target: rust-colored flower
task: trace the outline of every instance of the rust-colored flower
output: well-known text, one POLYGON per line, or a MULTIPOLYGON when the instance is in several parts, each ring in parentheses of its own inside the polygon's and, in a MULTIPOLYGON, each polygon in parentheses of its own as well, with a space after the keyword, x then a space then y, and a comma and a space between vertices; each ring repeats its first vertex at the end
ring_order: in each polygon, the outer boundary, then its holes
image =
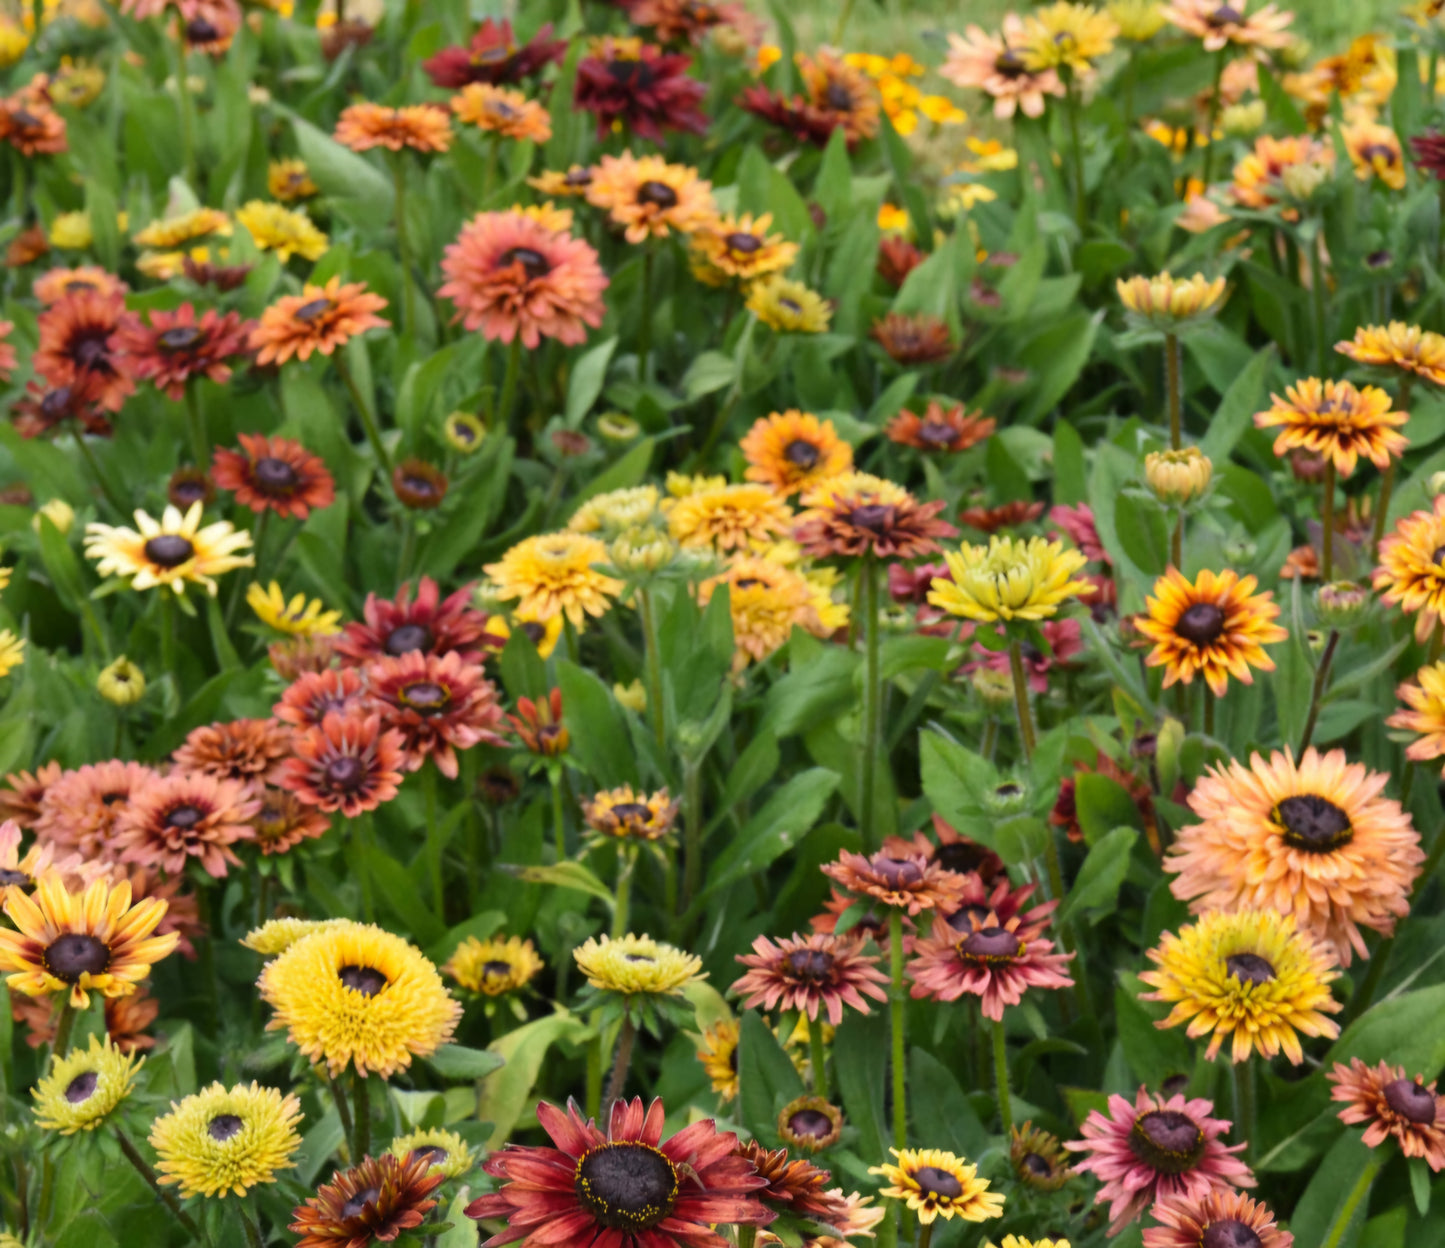
POLYGON ((880 241, 876 269, 880 276, 888 283, 896 288, 901 287, 908 274, 925 260, 925 256, 915 245, 899 235, 885 235, 880 241))
POLYGON ((414 590, 409 582, 402 585, 393 599, 385 599, 369 593, 363 609, 363 620, 349 623, 335 647, 345 665, 362 665, 383 657, 395 657, 415 651, 439 655, 455 651, 467 662, 480 662, 486 649, 500 646, 502 640, 487 632, 488 616, 469 605, 474 586, 467 584, 441 600, 439 585, 429 577, 421 577, 414 590))
POLYGON ((26 829, 33 829, 40 813, 40 803, 50 787, 65 774, 59 763, 52 761, 37 767, 34 773, 23 771, 6 775, 0 791, 0 819, 13 820, 26 829))
POLYGON ((68 150, 67 123, 54 109, 44 88, 45 76, 38 75, 31 83, 13 95, 0 100, 0 138, 25 158, 62 153, 68 150))
POLYGON ((738 1143, 732 1155, 747 1161, 766 1185, 757 1189, 752 1195, 770 1209, 829 1225, 833 1224, 835 1214, 841 1211, 841 1197, 827 1190, 832 1178, 830 1173, 801 1158, 789 1159, 788 1149, 769 1150, 755 1140, 738 1143))
POLYGON ((6 247, 5 260, 6 266, 12 268, 24 267, 35 262, 50 252, 49 236, 44 226, 39 224, 20 231, 6 247))
POLYGON ((126 294, 129 288, 122 280, 102 268, 92 265, 84 265, 77 267, 56 267, 48 270, 33 281, 32 292, 39 303, 47 307, 67 296, 85 291, 94 291, 103 295, 126 294))
POLYGON ((202 773, 179 771, 151 780, 130 797, 125 813, 116 821, 114 844, 121 861, 157 867, 171 875, 180 874, 192 858, 213 878, 225 877, 228 865, 241 865, 230 846, 255 836, 251 822, 260 806, 247 784, 202 773))
POLYGON ((278 785, 294 793, 304 802, 328 813, 339 810, 349 820, 395 797, 403 777, 404 741, 400 732, 382 729, 380 714, 351 709, 344 714, 327 713, 320 724, 296 733, 292 759, 287 759, 278 785))
POLYGON ((272 709, 277 719, 298 728, 318 726, 329 713, 344 714, 353 709, 359 709, 364 699, 365 683, 360 672, 350 667, 298 674, 272 709))
POLYGON ((468 749, 480 743, 500 746, 506 743, 496 731, 503 717, 494 686, 485 677, 480 666, 466 662, 455 652, 440 656, 413 651, 398 657, 382 658, 365 668, 369 699, 380 709, 385 727, 401 733, 405 768, 417 771, 430 756, 444 776, 455 779, 459 771, 455 749, 468 749))
POLYGON ((554 757, 565 752, 570 744, 570 736, 562 715, 562 696, 560 688, 552 688, 545 699, 533 700, 523 696, 517 699, 517 714, 507 716, 508 723, 526 748, 533 753, 543 757, 554 757))
POLYGON ((1216 1189, 1198 1197, 1180 1196, 1160 1200, 1149 1213, 1161 1225, 1143 1230, 1143 1248, 1215 1248, 1294 1248, 1294 1235, 1278 1227, 1273 1213, 1264 1203, 1228 1189, 1216 1189))
POLYGON ((981 920, 970 915, 970 930, 964 935, 942 917, 935 918, 931 937, 917 939, 914 958, 908 965, 913 997, 952 1002, 967 994, 979 997, 982 1014, 998 1023, 1002 1020, 1005 1007, 1018 1004, 1029 987, 1061 988, 1073 985, 1065 969, 1072 954, 1054 953, 1052 942, 1034 935, 1031 939, 1021 935, 1022 916, 1005 921, 992 912, 981 920))
POLYGON ((1445 1099, 1436 1090, 1435 1080, 1426 1085, 1422 1077, 1408 1078, 1404 1067, 1395 1067, 1383 1061, 1373 1067, 1354 1056, 1347 1067, 1337 1061, 1328 1076, 1333 1100, 1346 1103, 1337 1116, 1347 1124, 1367 1124, 1362 1140, 1369 1148, 1377 1148, 1392 1136, 1406 1157, 1423 1157, 1435 1173, 1445 1167, 1445 1099))
POLYGON ((304 803, 291 791, 268 787, 261 791, 260 807, 252 821, 255 834, 255 843, 263 855, 284 854, 303 840, 320 838, 330 829, 331 821, 328 815, 304 803))
POLYGON ((916 559, 938 551, 938 538, 957 536, 953 525, 936 517, 946 504, 943 499, 921 504, 903 487, 869 474, 853 472, 830 479, 804 492, 794 538, 813 557, 872 555, 884 559, 916 559))
POLYGON ((451 144, 451 130, 447 110, 432 104, 391 107, 369 102, 361 102, 348 106, 339 116, 334 135, 335 141, 359 153, 381 146, 395 153, 407 148, 421 152, 446 152, 451 144))
POLYGON ((788 495, 849 471, 853 464, 852 447, 837 435, 832 420, 822 420, 810 413, 789 409, 757 420, 739 445, 748 464, 745 479, 767 484, 780 493, 788 495))
MULTIPOLYGON (((144 1033, 158 1017, 160 1006, 146 991, 149 981, 144 981, 132 995, 103 998, 103 1013, 105 1029, 111 1042, 125 1054, 148 1050, 156 1043, 155 1038, 144 1033)), ((10 990, 10 1003, 13 1020, 26 1026, 25 1041, 29 1047, 35 1048, 52 1043, 57 1033, 58 1015, 49 999, 35 998, 10 990)))
POLYGON ((803 1010, 815 1022, 821 1008, 834 1026, 841 1023, 845 1004, 865 1015, 871 1010, 864 996, 880 1002, 888 1000, 883 986, 888 980, 877 968, 878 959, 861 952, 857 941, 821 933, 794 935, 774 942, 764 935, 754 940, 751 954, 737 956, 736 961, 750 969, 732 985, 732 991, 744 997, 743 1008, 803 1010))
POLYGON ((598 140, 604 138, 618 122, 640 138, 662 144, 665 130, 680 130, 700 134, 707 130, 708 120, 700 107, 707 90, 703 82, 686 74, 692 59, 684 54, 669 54, 636 38, 601 38, 591 53, 578 63, 573 108, 596 115, 598 140))
POLYGON ((543 144, 552 138, 551 116, 541 102, 530 100, 520 91, 484 83, 466 85, 451 101, 451 108, 459 121, 475 126, 481 132, 518 140, 543 144))
POLYGON ((207 260, 198 260, 187 254, 181 260, 183 274, 197 286, 214 286, 219 292, 226 293, 236 290, 242 285, 254 266, 250 264, 232 265, 214 264, 207 260))
POLYGON ((430 1194, 446 1179, 442 1171, 433 1169, 429 1152, 421 1151, 402 1158, 389 1153, 365 1158, 357 1165, 334 1176, 331 1182, 320 1187, 316 1195, 294 1209, 290 1230, 300 1235, 295 1248, 365 1248, 375 1242, 391 1243, 404 1231, 419 1226, 438 1202, 430 1194))
POLYGON ((870 335, 896 363, 907 366, 932 364, 948 358, 956 351, 951 333, 946 323, 939 318, 926 313, 904 314, 890 312, 870 328, 870 335))
POLYGON ((34 380, 28 383, 25 395, 13 405, 12 419, 17 433, 26 438, 42 437, 72 418, 89 435, 108 438, 112 432, 111 423, 99 406, 97 400, 105 388, 105 379, 99 374, 85 372, 79 374, 68 384, 53 387, 34 380))
POLYGON ((686 41, 700 45, 710 32, 729 27, 746 41, 755 28, 755 20, 743 5, 729 0, 631 0, 628 19, 633 26, 651 29, 660 43, 668 44, 686 41))
POLYGON ((607 211, 613 224, 622 228, 629 243, 640 243, 650 237, 666 237, 674 231, 686 235, 714 224, 717 214, 710 183, 698 177, 695 168, 669 163, 659 156, 634 157, 630 151, 616 157, 605 154, 595 168, 587 193, 588 202, 607 211))
POLYGON ((880 90, 866 73, 850 65, 842 58, 824 49, 819 49, 813 56, 800 56, 798 67, 802 81, 807 105, 811 112, 810 126, 827 130, 829 137, 834 129, 842 128, 850 147, 878 133, 881 115, 880 90))
POLYGON ((421 64, 436 86, 446 89, 458 89, 475 82, 499 84, 514 82, 540 74, 548 64, 561 61, 568 47, 565 41, 551 39, 555 27, 550 22, 543 25, 528 43, 516 43, 511 21, 486 18, 465 47, 454 46, 444 49, 421 64))
POLYGON ((292 734, 290 726, 273 719, 240 719, 228 722, 220 722, 194 729, 171 757, 175 765, 184 770, 241 782, 251 786, 274 781, 282 761, 290 752, 292 734))
POLYGON ((305 362, 315 351, 328 356, 354 336, 373 328, 387 327, 388 323, 374 314, 387 306, 384 298, 367 292, 364 283, 342 284, 340 277, 335 275, 323 287, 306 284, 301 295, 285 295, 263 312, 259 324, 251 335, 250 346, 257 351, 257 364, 283 364, 295 356, 305 362))
POLYGON ((112 844, 117 820, 126 812, 133 797, 148 784, 159 777, 153 770, 138 763, 111 760, 68 771, 53 779, 41 797, 34 829, 38 837, 62 849, 73 849, 87 859, 112 860, 118 852, 112 844))
POLYGON ((449 484, 446 474, 436 466, 414 457, 409 457, 394 465, 391 481, 397 500, 410 510, 427 511, 440 507, 446 496, 449 484))
POLYGON ((587 242, 554 230, 519 209, 502 212, 482 212, 471 220, 447 249, 441 266, 448 280, 437 293, 453 302, 467 331, 479 331, 488 339, 511 343, 519 334, 524 346, 535 351, 543 337, 553 338, 568 346, 584 343, 588 328, 600 327, 605 311, 603 296, 608 284, 595 251, 587 242))
POLYGON ((1044 502, 1013 501, 989 508, 975 506, 961 510, 958 516, 960 523, 987 534, 993 534, 1003 529, 1019 527, 1037 520, 1043 514, 1044 502))
POLYGON ((110 412, 118 411, 135 387, 119 359, 121 331, 136 325, 135 315, 126 311, 123 295, 84 291, 65 296, 38 316, 39 342, 31 362, 35 373, 53 388, 84 386, 92 400, 110 412))
POLYGON ((977 411, 969 414, 962 403, 947 407, 936 400, 930 400, 922 417, 905 408, 887 424, 885 431, 891 441, 929 452, 962 452, 985 441, 995 430, 997 421, 977 411))
POLYGON ((214 452, 213 473, 218 488, 234 492, 237 502, 258 514, 270 510, 282 517, 305 520, 311 511, 331 505, 335 497, 334 481, 324 462, 296 441, 284 437, 242 433, 238 437, 242 451, 219 448, 214 452))
POLYGON ((967 879, 940 866, 921 853, 896 854, 893 850, 883 849, 868 857, 842 849, 837 862, 822 865, 822 872, 850 893, 872 898, 887 906, 905 910, 910 917, 916 917, 922 910, 936 910, 942 913, 952 913, 962 903, 967 879))
POLYGON ((148 314, 148 325, 135 317, 120 326, 111 345, 121 356, 121 367, 132 380, 151 380, 158 389, 176 402, 183 397, 186 385, 193 377, 203 376, 223 386, 233 374, 228 359, 248 353, 247 341, 254 326, 233 312, 206 311, 198 320, 193 305, 188 302, 171 312, 156 309, 148 314))

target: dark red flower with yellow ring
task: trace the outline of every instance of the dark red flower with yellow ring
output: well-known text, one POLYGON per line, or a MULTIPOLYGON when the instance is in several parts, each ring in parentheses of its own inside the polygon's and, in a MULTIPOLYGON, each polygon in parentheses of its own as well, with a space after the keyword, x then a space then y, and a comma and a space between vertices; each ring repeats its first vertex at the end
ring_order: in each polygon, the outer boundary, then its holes
POLYGON ((480 743, 501 746, 506 743, 496 730, 504 716, 493 685, 484 677, 481 666, 467 663, 456 653, 439 656, 412 652, 396 658, 385 658, 368 666, 365 672, 370 700, 381 712, 384 725, 400 732, 407 770, 418 770, 430 756, 444 776, 455 779, 459 772, 455 749, 468 749, 480 743))

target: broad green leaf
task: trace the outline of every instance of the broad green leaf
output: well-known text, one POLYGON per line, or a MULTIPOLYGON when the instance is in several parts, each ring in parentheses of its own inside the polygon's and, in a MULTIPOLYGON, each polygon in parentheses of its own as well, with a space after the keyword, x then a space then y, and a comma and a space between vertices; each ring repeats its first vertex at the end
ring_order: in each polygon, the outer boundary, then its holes
POLYGON ((858 1151, 866 1157, 886 1157, 889 1137, 884 1114, 884 1090, 888 1077, 889 1053, 889 1019, 886 1010, 875 1008, 868 1016, 849 1011, 835 1033, 832 1051, 836 1080, 847 1120, 859 1134, 858 1151))
POLYGON ((764 871, 771 863, 797 845, 818 819, 827 800, 838 786, 840 779, 837 773, 823 768, 812 768, 795 776, 774 793, 709 867, 707 881, 702 898, 749 875, 764 871))
POLYGON ((569 379, 565 418, 568 425, 573 428, 578 427, 601 393, 610 361, 617 345, 618 340, 614 337, 590 349, 574 362, 569 379))
POLYGON ((1358 1057, 1369 1065, 1384 1061, 1403 1066, 1412 1077, 1417 1076, 1427 1081, 1434 1079, 1445 1065, 1445 1034, 1437 1024, 1445 1009, 1445 985, 1436 985, 1377 1003, 1353 1022, 1338 1039, 1325 1060, 1328 1065, 1337 1062, 1348 1063, 1351 1058, 1358 1057))
POLYGON ((560 1008, 557 1013, 525 1024, 495 1040, 488 1048, 506 1063, 496 1074, 483 1082, 478 1098, 477 1117, 495 1124, 487 1146, 495 1150, 504 1144, 523 1115, 529 1115, 535 1108, 534 1085, 550 1047, 560 1042, 578 1045, 594 1034, 590 1025, 560 1008))
POLYGON ((1258 351, 1243 371, 1239 373, 1224 395, 1200 445, 1203 452, 1217 465, 1227 460, 1243 433, 1253 425, 1253 415, 1267 407, 1267 381, 1275 363, 1276 351, 1272 345, 1258 351))
POLYGON ((803 1084, 792 1061, 782 1048, 771 1029, 758 1013, 750 1010, 742 1014, 738 1052, 739 1092, 739 1111, 742 1122, 753 1135, 765 1141, 777 1141, 776 1121, 779 1110, 790 1101, 804 1093, 803 1084))
POLYGON ((595 673, 568 660, 560 660, 557 666, 557 680, 562 693, 564 722, 569 728, 574 755, 600 787, 607 788, 639 783, 637 761, 630 748, 626 721, 609 688, 595 673))
POLYGON ((500 863, 498 869, 513 875, 524 882, 548 885, 585 892, 603 900, 611 907, 614 903, 613 893, 585 865, 571 860, 555 864, 523 865, 500 863))
POLYGON ((472 1080, 486 1077, 503 1066, 506 1062, 499 1054, 489 1049, 485 1050, 470 1048, 454 1044, 443 1044, 426 1060, 443 1078, 455 1080, 472 1080))
POLYGON ((1065 922, 1081 912, 1092 911, 1095 921, 1113 912, 1117 905, 1119 891, 1127 874, 1131 853, 1140 833, 1133 827, 1117 827, 1095 842, 1068 893, 1058 917, 1060 923, 1065 922))
POLYGON ((1078 821, 1087 841, 1092 844, 1122 825, 1143 830, 1142 818, 1136 804, 1121 784, 1109 777, 1084 771, 1075 778, 1075 800, 1078 821))
POLYGON ((978 1158, 989 1146, 989 1135, 955 1077, 943 1063, 922 1048, 914 1047, 910 1053, 908 1090, 913 1126, 918 1138, 938 1142, 936 1146, 970 1158, 978 1158))

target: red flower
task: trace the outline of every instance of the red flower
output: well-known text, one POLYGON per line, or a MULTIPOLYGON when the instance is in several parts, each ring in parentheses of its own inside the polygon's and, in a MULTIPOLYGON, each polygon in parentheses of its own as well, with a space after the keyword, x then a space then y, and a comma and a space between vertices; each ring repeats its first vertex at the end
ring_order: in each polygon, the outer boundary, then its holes
POLYGON ((713 1119, 700 1120, 663 1142, 664 1105, 657 1099, 644 1111, 641 1099, 614 1102, 606 1135, 590 1120, 584 1121, 574 1101, 565 1112, 545 1102, 538 1106, 537 1117, 557 1147, 508 1146, 485 1162, 485 1172, 507 1181, 498 1192, 482 1196, 467 1207, 466 1215, 477 1220, 504 1219, 507 1228, 485 1242, 484 1248, 519 1242, 529 1248, 572 1243, 607 1248, 728 1248, 732 1241, 711 1228, 715 1226, 766 1225, 774 1219, 753 1194, 765 1184, 745 1158, 732 1156, 738 1142, 733 1132, 718 1132, 713 1119))
POLYGON ((1002 1021, 1005 1006, 1017 1005, 1030 987, 1061 988, 1073 985, 1064 969, 1071 954, 1054 954, 1052 942, 1022 933, 1038 930, 1032 922, 1026 930, 1019 915, 1006 921, 990 911, 982 920, 971 918, 968 934, 962 934, 942 918, 935 919, 932 936, 915 942, 916 958, 908 965, 913 997, 952 1002, 967 994, 979 997, 982 1014, 996 1022, 1002 1021))
POLYGON ((1089 560, 1109 564, 1109 556, 1103 547, 1095 526, 1092 508, 1085 502, 1077 506, 1057 505, 1049 511, 1049 520, 1059 526, 1089 560))
POLYGON ((380 658, 397 657, 414 651, 441 656, 454 651, 467 662, 480 662, 486 648, 499 649, 505 640, 487 633, 488 616, 468 605, 475 586, 468 583, 441 601, 439 587, 431 578, 421 577, 413 600, 409 583, 402 585, 393 601, 369 593, 364 606, 364 620, 347 624, 335 647, 344 664, 358 667, 380 658))
POLYGON ((283 693, 281 699, 272 708, 276 718, 297 727, 318 726, 331 713, 343 714, 360 705, 363 695, 364 683, 359 672, 351 668, 300 673, 283 693))
POLYGON ((699 107, 707 91, 704 83, 686 74, 692 58, 684 54, 668 54, 649 44, 636 45, 604 38, 598 52, 579 61, 574 94, 574 108, 596 113, 598 140, 603 139, 619 119, 637 136, 662 144, 664 129, 685 130, 700 134, 706 131, 709 120, 699 107))
POLYGON ((295 1208, 289 1229, 302 1235, 295 1248, 367 1248, 375 1242, 392 1243, 404 1231, 421 1225, 426 1215, 438 1202, 429 1195, 446 1177, 432 1168, 430 1154, 414 1153, 403 1159, 386 1152, 377 1158, 366 1156, 358 1165, 334 1176, 332 1182, 319 1188, 315 1196, 295 1208))
POLYGON ((567 42, 550 39, 554 28, 550 22, 542 26, 529 43, 520 46, 515 42, 511 22, 486 18, 465 47, 455 46, 444 49, 424 62, 422 66, 437 87, 454 90, 473 83, 508 84, 539 74, 548 64, 561 61, 567 49, 567 42))
POLYGON ((254 326, 234 312, 218 313, 213 309, 205 312, 198 322, 193 307, 188 301, 172 312, 157 310, 150 312, 148 327, 135 318, 121 327, 112 343, 123 354, 122 367, 133 380, 150 380, 172 400, 182 400, 187 382, 194 376, 204 376, 223 386, 233 374, 227 358, 248 354, 247 340, 254 326))
POLYGON ((881 238, 876 270, 893 287, 901 287, 908 274, 925 260, 924 254, 910 242, 896 234, 881 238))
POLYGON ((118 411, 135 386, 118 359, 120 331, 139 323, 133 313, 126 312, 123 295, 85 290, 60 299, 38 317, 39 343, 32 360, 33 370, 53 388, 86 386, 95 402, 110 412, 118 411))
POLYGON ((468 749, 480 743, 502 746, 505 740, 494 731, 503 717, 494 686, 483 676, 481 666, 467 663, 455 652, 440 656, 412 652, 396 658, 385 658, 368 666, 365 673, 372 702, 381 710, 385 725, 401 733, 408 770, 418 770, 430 755, 443 775, 455 780, 459 768, 454 749, 468 749))
POLYGON ((551 757, 564 753, 570 743, 569 733, 562 719, 562 696, 560 688, 553 688, 546 699, 534 700, 520 696, 517 701, 517 715, 507 715, 509 724, 528 750, 544 757, 551 757))
POLYGON ((213 473, 218 487, 235 493, 237 502, 257 513, 271 510, 283 517, 305 520, 312 510, 329 506, 335 498, 334 481, 324 462, 299 443, 287 438, 241 433, 238 437, 245 454, 220 447, 214 452, 213 473))
POLYGON ((14 404, 12 419, 17 432, 24 438, 42 437, 68 419, 75 419, 85 432, 94 436, 109 437, 112 431, 111 423, 98 407, 96 401, 105 386, 102 379, 87 373, 79 373, 69 385, 49 386, 34 380, 28 383, 25 396, 14 404))
MULTIPOLYGON (((1024 664, 1029 686, 1037 694, 1047 693, 1049 673, 1056 667, 1069 665, 1083 650, 1081 627, 1077 619, 1068 618, 1045 621, 1040 628, 1048 647, 1047 652, 1028 642, 1023 643, 1024 664)), ((970 672, 981 667, 1001 672, 1010 672, 1010 659, 1007 651, 990 651, 980 649, 980 660, 965 665, 964 671, 970 672)))
POLYGON ((278 785, 297 794, 302 801, 329 813, 340 810, 346 818, 353 818, 395 797, 403 775, 404 745, 402 734, 394 730, 382 731, 380 715, 352 711, 344 715, 328 713, 321 724, 296 734, 293 758, 286 760, 278 785))
POLYGON ((992 534, 1004 528, 1010 528, 1033 522, 1042 514, 1044 506, 1042 502, 1027 502, 1016 500, 993 508, 971 507, 960 511, 958 518, 962 524, 988 534, 992 534))

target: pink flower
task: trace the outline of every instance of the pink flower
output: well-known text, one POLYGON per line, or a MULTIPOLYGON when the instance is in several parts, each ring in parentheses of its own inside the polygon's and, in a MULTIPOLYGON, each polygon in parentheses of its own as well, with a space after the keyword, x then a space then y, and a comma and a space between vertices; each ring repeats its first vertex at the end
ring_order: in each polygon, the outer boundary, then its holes
POLYGON ((1103 547, 1095 526, 1092 508, 1086 503, 1077 506, 1057 505, 1049 511, 1049 519, 1059 526, 1089 560, 1110 564, 1109 556, 1103 547))
MULTIPOLYGON (((1022 648, 1025 669, 1031 690, 1037 694, 1047 693, 1049 673, 1056 667, 1067 665, 1084 651, 1079 620, 1068 618, 1046 621, 1042 626, 1042 633, 1049 647, 1047 652, 1025 641, 1022 648)), ((1010 659, 1007 651, 980 650, 980 660, 964 665, 964 672, 971 672, 981 667, 1005 673, 1010 672, 1010 659)))
POLYGON ((1033 921, 1025 928, 1019 915, 1005 920, 991 910, 981 919, 970 916, 968 934, 962 934, 945 919, 935 919, 931 938, 917 940, 914 960, 908 965, 913 997, 953 1002, 965 994, 978 995, 983 1015, 997 1022, 1002 1020, 1004 1007, 1018 1004, 1030 987, 1057 988, 1073 986, 1064 968, 1072 954, 1054 953, 1051 941, 1036 938, 1037 924, 1033 921))

